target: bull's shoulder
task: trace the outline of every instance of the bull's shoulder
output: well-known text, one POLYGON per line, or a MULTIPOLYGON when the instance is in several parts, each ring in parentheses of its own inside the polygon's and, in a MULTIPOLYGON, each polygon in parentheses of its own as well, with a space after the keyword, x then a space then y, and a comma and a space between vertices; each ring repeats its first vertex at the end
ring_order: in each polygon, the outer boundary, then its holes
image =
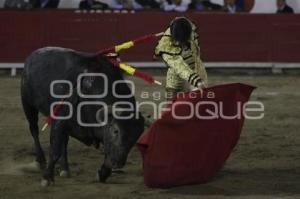
POLYGON ((38 54, 43 54, 51 52, 76 52, 72 49, 59 47, 49 47, 51 46, 47 47, 40 48, 33 52, 33 53, 38 54))
POLYGON ((96 54, 95 53, 91 53, 78 51, 72 49, 60 47, 54 47, 48 46, 50 47, 45 47, 37 49, 38 50, 33 51, 30 57, 41 56, 56 55, 60 55, 64 56, 68 55, 72 55, 76 57, 87 58, 95 58, 96 56, 96 54))

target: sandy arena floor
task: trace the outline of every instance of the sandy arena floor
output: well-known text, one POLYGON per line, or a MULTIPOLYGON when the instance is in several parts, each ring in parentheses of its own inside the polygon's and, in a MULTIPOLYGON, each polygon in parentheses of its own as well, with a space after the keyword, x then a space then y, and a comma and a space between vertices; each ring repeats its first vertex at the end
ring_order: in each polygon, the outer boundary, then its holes
MULTIPOLYGON (((143 183, 141 157, 135 147, 132 151, 123 172, 115 173, 108 181, 106 185, 95 182, 95 174, 103 158, 103 154, 93 148, 88 148, 74 139, 70 139, 69 154, 72 177, 67 179, 56 177, 56 185, 45 189, 40 187, 40 173, 31 169, 31 164, 34 159, 33 152, 33 141, 30 135, 20 103, 19 90, 20 78, 12 78, 2 74, 0 78, 0 199, 18 198, 22 199, 61 198, 86 198, 92 199, 99 198, 173 198, 256 198, 300 198, 300 108, 299 104, 300 96, 300 76, 222 76, 210 75, 211 84, 216 84, 236 82, 247 83, 259 87, 253 94, 252 99, 262 101, 265 105, 265 118, 261 120, 250 120, 246 121, 240 141, 224 168, 211 183, 180 187, 165 190, 147 188, 143 183)), ((135 80, 139 96, 142 88, 145 91, 164 91, 160 87, 147 84, 139 80, 135 80)), ((48 131, 40 135, 44 149, 48 149, 48 131)), ((162 77, 157 77, 162 81, 162 77)))

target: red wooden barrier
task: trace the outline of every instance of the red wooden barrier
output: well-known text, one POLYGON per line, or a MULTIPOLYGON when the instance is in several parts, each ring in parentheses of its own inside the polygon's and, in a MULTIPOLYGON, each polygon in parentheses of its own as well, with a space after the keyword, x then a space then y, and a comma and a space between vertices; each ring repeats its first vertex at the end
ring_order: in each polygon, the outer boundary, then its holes
MULTIPOLYGON (((116 14, 76 13, 72 10, 40 11, 6 11, 2 10, 0 13, 0 62, 24 62, 24 60, 31 52, 37 48, 45 46, 58 46, 93 52, 120 42, 150 33, 154 33, 164 31, 172 19, 181 14, 175 13, 167 13, 159 11, 152 11, 138 12, 134 14, 116 14)), ((190 12, 184 14, 193 20, 199 27, 199 32, 202 57, 205 61, 215 62, 222 61, 245 62, 300 62, 300 15, 284 15, 242 14, 204 13, 190 12)), ((145 44, 122 53, 126 61, 152 61, 153 50, 156 42, 145 44)))

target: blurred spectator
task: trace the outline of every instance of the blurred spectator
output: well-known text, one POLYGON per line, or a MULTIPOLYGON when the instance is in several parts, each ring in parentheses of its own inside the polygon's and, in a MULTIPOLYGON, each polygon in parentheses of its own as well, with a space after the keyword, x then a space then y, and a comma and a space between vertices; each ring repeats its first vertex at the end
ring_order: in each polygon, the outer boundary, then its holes
POLYGON ((6 0, 5 3, 4 7, 7 8, 28 8, 57 8, 59 3, 59 0, 6 0))
POLYGON ((23 0, 6 0, 4 3, 4 8, 15 9, 28 9, 33 8, 33 3, 29 1, 23 0))
POLYGON ((287 5, 286 0, 277 0, 277 13, 294 13, 293 7, 292 9, 291 7, 287 5))
POLYGON ((81 2, 80 0, 79 8, 82 9, 88 9, 86 10, 93 9, 108 9, 109 6, 106 4, 102 2, 94 0, 82 0, 81 2))
POLYGON ((154 0, 112 0, 111 3, 110 7, 113 9, 117 10, 126 9, 132 9, 137 10, 147 8, 160 8, 160 4, 158 1, 154 0))
POLYGON ((225 12, 232 13, 241 12, 242 10, 241 8, 237 6, 236 1, 237 0, 224 0, 224 8, 223 8, 225 12))
POLYGON ((240 11, 243 11, 244 5, 244 1, 246 0, 235 0, 235 3, 238 8, 240 8, 240 11))
POLYGON ((221 10, 222 8, 222 6, 214 3, 210 2, 210 0, 192 0, 192 3, 190 4, 190 8, 199 11, 216 10, 221 10))
POLYGON ((35 8, 57 8, 59 3, 59 0, 39 0, 35 6, 35 8))
POLYGON ((152 9, 160 8, 160 1, 152 0, 135 0, 133 3, 139 4, 142 8, 154 8, 152 9))
POLYGON ((191 2, 191 0, 165 0, 163 3, 163 7, 164 11, 171 11, 184 12, 188 10, 189 6, 189 5, 191 2))
POLYGON ((113 9, 117 10, 126 9, 130 9, 134 6, 132 6, 132 1, 128 0, 112 0, 111 3, 110 7, 113 9))

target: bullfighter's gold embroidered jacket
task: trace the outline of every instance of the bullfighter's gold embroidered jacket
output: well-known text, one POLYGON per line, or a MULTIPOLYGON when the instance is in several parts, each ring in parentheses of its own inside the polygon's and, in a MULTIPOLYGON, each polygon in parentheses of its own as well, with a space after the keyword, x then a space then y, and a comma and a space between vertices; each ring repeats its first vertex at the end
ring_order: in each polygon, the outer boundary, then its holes
POLYGON ((170 27, 167 29, 155 48, 155 55, 162 58, 163 60, 169 68, 168 68, 166 80, 166 88, 173 89, 179 91, 183 91, 185 81, 189 82, 193 87, 197 87, 198 81, 203 81, 207 86, 208 82, 207 73, 203 63, 200 57, 200 48, 198 42, 198 35, 196 32, 196 28, 194 24, 190 22, 192 26, 192 31, 190 39, 190 46, 184 49, 180 47, 176 46, 172 44, 170 27))

